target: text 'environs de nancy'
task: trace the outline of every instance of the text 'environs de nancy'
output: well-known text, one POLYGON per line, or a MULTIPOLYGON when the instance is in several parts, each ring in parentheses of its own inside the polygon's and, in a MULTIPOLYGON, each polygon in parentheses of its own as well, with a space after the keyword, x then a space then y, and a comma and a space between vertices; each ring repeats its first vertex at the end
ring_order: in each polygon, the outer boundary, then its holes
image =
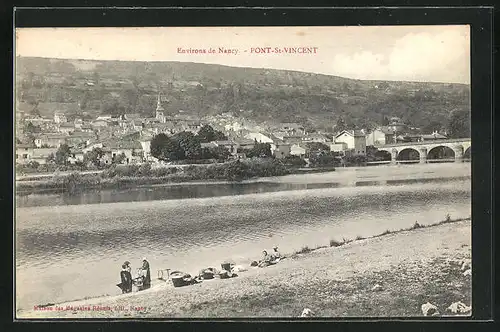
POLYGON ((177 47, 177 53, 186 54, 222 54, 237 55, 242 53, 257 54, 316 54, 318 51, 318 47, 308 47, 303 46, 299 47, 253 47, 248 49, 228 48, 224 47, 204 48, 187 48, 177 47))

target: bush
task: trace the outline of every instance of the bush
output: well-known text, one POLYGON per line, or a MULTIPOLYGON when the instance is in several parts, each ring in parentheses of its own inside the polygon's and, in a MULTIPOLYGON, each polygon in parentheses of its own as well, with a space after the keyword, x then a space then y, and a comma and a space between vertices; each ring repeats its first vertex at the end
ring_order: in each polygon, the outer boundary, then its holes
POLYGON ((286 157, 285 157, 282 162, 284 165, 294 167, 303 167, 306 165, 306 161, 300 157, 298 156, 291 155, 286 157))
POLYGON ((337 247, 342 245, 346 242, 342 242, 332 239, 331 239, 329 243, 329 246, 332 247, 337 247))
POLYGON ((315 167, 334 166, 336 166, 336 159, 333 153, 331 152, 319 152, 321 153, 316 153, 311 155, 309 159, 311 167, 315 167))
POLYGON ((150 176, 151 174, 151 164, 147 163, 142 163, 144 164, 140 165, 137 171, 138 175, 143 176, 150 176))
POLYGON ((417 222, 419 221, 415 221, 414 225, 409 229, 416 229, 424 227, 417 222))
POLYGON ((151 169, 150 171, 150 175, 154 177, 163 177, 168 175, 175 174, 178 172, 178 168, 176 167, 161 167, 159 168, 151 169))
POLYGON ((52 186, 56 185, 55 186, 64 190, 70 194, 74 194, 77 193, 86 187, 90 187, 98 185, 100 182, 100 177, 93 175, 89 175, 83 176, 79 173, 75 172, 67 175, 63 176, 57 174, 56 173, 52 179, 52 186))
POLYGON ((312 251, 312 249, 307 246, 302 247, 300 250, 299 250, 294 253, 296 254, 303 254, 308 253, 312 251))
POLYGON ((30 168, 35 169, 39 169, 37 168, 41 165, 36 161, 30 161, 27 166, 30 168))
POLYGON ((344 158, 344 162, 346 166, 362 166, 366 165, 367 159, 367 157, 363 155, 356 155, 352 156, 347 156, 344 158))
POLYGON ((117 165, 115 170, 116 174, 115 176, 122 177, 130 177, 137 176, 139 172, 139 166, 137 165, 117 165))

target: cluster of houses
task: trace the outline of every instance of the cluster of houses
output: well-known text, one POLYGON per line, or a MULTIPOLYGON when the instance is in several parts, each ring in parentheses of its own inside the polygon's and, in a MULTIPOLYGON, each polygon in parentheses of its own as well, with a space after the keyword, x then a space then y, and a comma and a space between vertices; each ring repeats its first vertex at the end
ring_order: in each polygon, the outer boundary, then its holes
POLYGON ((67 161, 71 163, 83 162, 85 154, 99 147, 104 153, 101 159, 102 163, 107 164, 113 163, 120 155, 120 162, 126 164, 158 161, 151 154, 151 141, 155 135, 162 133, 169 135, 184 131, 189 131, 196 134, 206 123, 227 136, 226 140, 203 143, 201 147, 224 147, 236 158, 245 157, 245 151, 252 150, 256 143, 270 143, 272 155, 279 159, 293 156, 306 157, 311 143, 321 143, 327 146, 331 151, 343 156, 352 155, 366 155, 366 146, 377 146, 410 140, 445 139, 445 135, 434 133, 430 135, 396 135, 406 129, 398 118, 392 118, 389 125, 368 132, 364 130, 344 130, 333 135, 319 132, 308 133, 301 124, 293 123, 285 123, 265 126, 248 120, 243 120, 228 113, 207 117, 201 120, 185 115, 181 112, 175 116, 166 116, 159 95, 156 110, 155 117, 146 118, 138 114, 126 114, 119 116, 102 115, 91 121, 85 121, 77 117, 70 122, 63 113, 55 112, 53 119, 39 117, 21 118, 25 123, 29 122, 41 128, 41 133, 33 134, 34 140, 16 145, 16 164, 26 164, 34 161, 40 164, 46 163, 49 156, 54 155, 62 144, 70 146, 71 154, 67 161))

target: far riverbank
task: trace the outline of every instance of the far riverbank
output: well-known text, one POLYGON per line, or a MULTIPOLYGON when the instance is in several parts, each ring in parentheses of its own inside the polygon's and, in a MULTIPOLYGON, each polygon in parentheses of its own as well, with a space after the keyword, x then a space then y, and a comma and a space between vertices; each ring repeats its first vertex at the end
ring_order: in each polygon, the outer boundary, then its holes
POLYGON ((172 168, 151 169, 143 166, 121 166, 106 170, 98 174, 88 174, 76 172, 61 176, 56 174, 50 178, 45 178, 35 181, 16 181, 16 195, 22 195, 52 193, 61 193, 74 194, 99 190, 123 190, 137 188, 152 188, 160 186, 181 185, 248 183, 264 182, 269 183, 288 183, 292 184, 309 183, 327 183, 333 186, 399 185, 415 181, 422 182, 436 180, 444 181, 449 180, 467 180, 471 178, 471 168, 470 163, 454 163, 401 165, 393 166, 386 165, 366 167, 326 168, 314 168, 310 169, 288 167, 272 161, 263 162, 243 163, 236 165, 232 163, 213 165, 186 167, 182 169, 172 168))
POLYGON ((149 186, 173 183, 186 183, 199 181, 212 182, 218 181, 233 182, 238 182, 262 177, 279 176, 290 174, 299 174, 325 172, 330 172, 336 169, 331 167, 307 169, 287 166, 276 160, 264 160, 237 161, 222 164, 200 165, 192 165, 185 167, 151 168, 151 164, 113 166, 97 174, 85 172, 74 172, 64 175, 55 174, 51 177, 42 177, 33 181, 16 181, 16 190, 18 195, 46 192, 66 192, 71 194, 98 189, 123 189, 144 186, 149 186))

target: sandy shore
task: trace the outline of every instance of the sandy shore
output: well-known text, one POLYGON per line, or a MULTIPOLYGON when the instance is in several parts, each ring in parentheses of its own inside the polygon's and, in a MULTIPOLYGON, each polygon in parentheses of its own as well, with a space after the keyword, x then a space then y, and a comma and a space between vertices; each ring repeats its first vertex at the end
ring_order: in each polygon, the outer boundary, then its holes
POLYGON ((144 292, 63 303, 56 305, 64 310, 57 310, 55 305, 44 310, 17 311, 17 318, 104 318, 251 317, 297 317, 305 307, 313 310, 317 316, 330 317, 363 316, 381 317, 386 316, 422 316, 420 306, 428 301, 436 305, 443 314, 451 303, 459 301, 471 306, 471 286, 470 277, 463 277, 459 261, 471 258, 471 221, 467 220, 390 234, 352 242, 339 247, 328 247, 303 254, 293 255, 274 266, 263 268, 252 268, 235 278, 206 280, 200 284, 176 288, 165 282, 144 292), (371 290, 376 283, 382 287, 379 291, 371 290))

